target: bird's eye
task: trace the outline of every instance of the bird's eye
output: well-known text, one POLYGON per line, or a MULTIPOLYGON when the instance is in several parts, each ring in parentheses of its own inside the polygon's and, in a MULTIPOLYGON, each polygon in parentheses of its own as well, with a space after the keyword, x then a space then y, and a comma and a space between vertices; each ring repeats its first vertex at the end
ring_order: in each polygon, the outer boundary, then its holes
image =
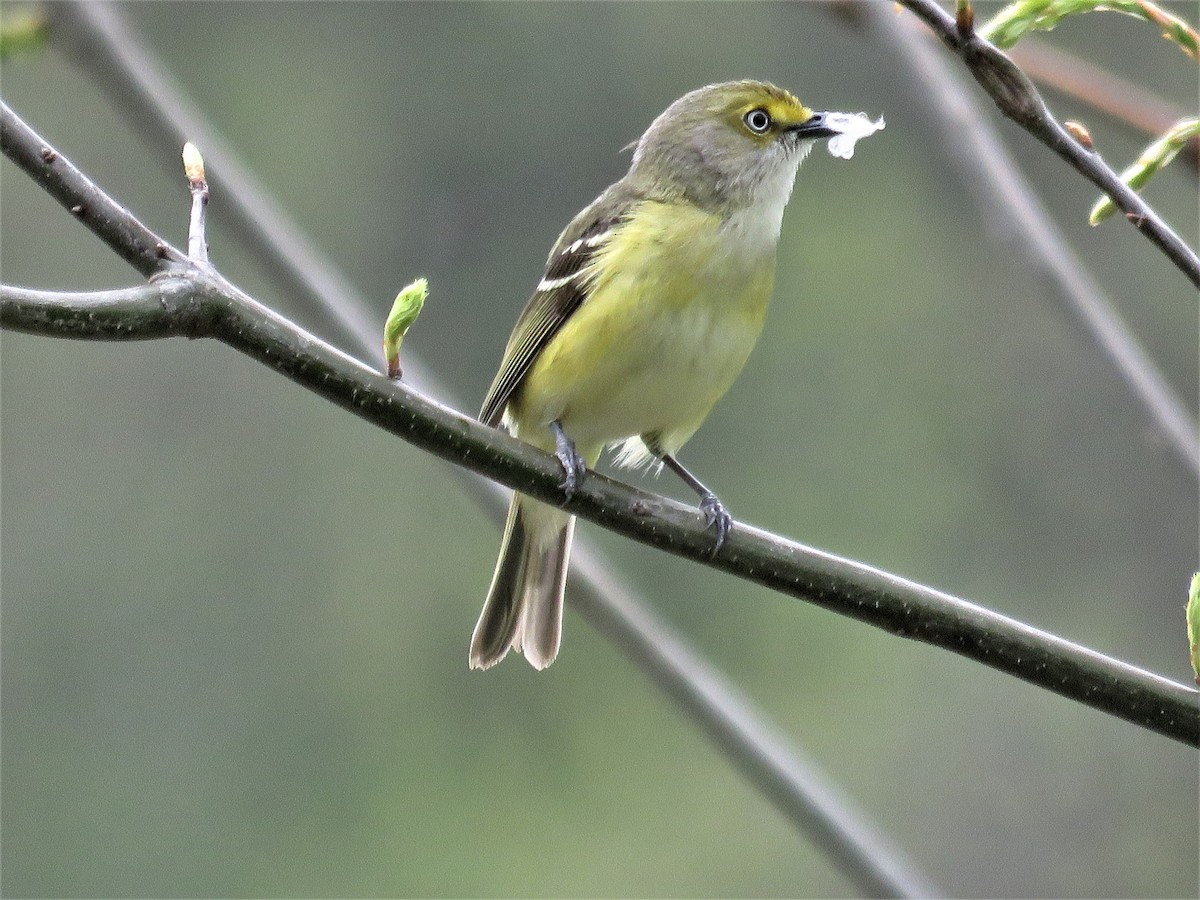
POLYGON ((765 133, 770 129, 772 122, 771 118, 767 111, 761 108, 755 108, 746 113, 743 117, 743 121, 748 129, 755 134, 761 135, 765 133))

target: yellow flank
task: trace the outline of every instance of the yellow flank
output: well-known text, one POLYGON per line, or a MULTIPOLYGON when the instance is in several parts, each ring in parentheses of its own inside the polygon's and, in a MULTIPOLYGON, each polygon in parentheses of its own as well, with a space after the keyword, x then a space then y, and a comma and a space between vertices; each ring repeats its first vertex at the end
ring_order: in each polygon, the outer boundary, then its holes
POLYGON ((540 353, 509 408, 510 417, 522 439, 545 448, 553 447, 548 423, 558 420, 588 462, 594 461, 605 444, 636 435, 657 434, 661 450, 673 454, 691 437, 742 369, 762 329, 774 276, 775 235, 746 227, 737 217, 722 217, 689 205, 644 201, 623 226, 618 227, 594 259, 587 276, 593 280, 588 298, 540 353))

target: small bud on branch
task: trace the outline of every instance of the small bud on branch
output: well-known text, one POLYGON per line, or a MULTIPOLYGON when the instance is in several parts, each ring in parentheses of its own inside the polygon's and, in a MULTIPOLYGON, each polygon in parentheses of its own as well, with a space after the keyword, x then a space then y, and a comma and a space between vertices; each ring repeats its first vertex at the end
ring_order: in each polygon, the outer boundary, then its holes
POLYGON ((1085 126, 1078 122, 1073 120, 1068 120, 1063 123, 1065 130, 1082 146, 1089 151, 1094 149, 1094 143, 1089 131, 1085 126))

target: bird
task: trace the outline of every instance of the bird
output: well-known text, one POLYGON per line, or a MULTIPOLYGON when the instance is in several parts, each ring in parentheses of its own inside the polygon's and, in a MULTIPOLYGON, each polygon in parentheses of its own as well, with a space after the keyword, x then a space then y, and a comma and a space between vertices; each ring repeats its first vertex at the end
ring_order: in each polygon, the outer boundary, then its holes
MULTIPOLYGON (((517 321, 478 418, 556 456, 564 469, 563 490, 568 499, 607 446, 618 447, 618 466, 667 466, 694 490, 718 551, 732 527, 732 518, 715 493, 689 472, 675 457, 740 373, 762 330, 773 286, 777 243, 797 169, 817 139, 838 136, 845 113, 814 112, 783 88, 756 79, 711 84, 682 95, 659 114, 636 142, 628 171, 574 217, 552 246, 541 279, 517 321)), ((512 498, 494 575, 470 643, 469 664, 472 669, 489 669, 515 648, 539 671, 553 663, 560 647, 566 577, 575 521, 568 512, 517 493, 512 498)))

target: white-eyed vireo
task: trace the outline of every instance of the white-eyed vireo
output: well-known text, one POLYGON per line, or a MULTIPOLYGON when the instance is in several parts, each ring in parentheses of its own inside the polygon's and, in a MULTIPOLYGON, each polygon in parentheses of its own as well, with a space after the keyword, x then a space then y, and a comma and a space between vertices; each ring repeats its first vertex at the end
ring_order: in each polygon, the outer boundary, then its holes
MULTIPOLYGON (((542 279, 517 322, 479 418, 557 455, 565 470, 564 487, 569 494, 608 443, 624 442, 617 462, 628 465, 661 461, 696 491, 719 548, 732 520, 716 496, 673 457, 699 426, 742 369, 760 333, 773 284, 777 240, 798 165, 818 138, 840 136, 846 156, 855 139, 879 127, 842 113, 814 113, 787 91, 754 80, 710 85, 686 94, 660 114, 637 142, 629 172, 575 217, 554 243, 542 279)), ((560 642, 564 587, 575 517, 517 493, 512 501, 495 574, 470 644, 471 667, 487 669, 514 647, 538 670, 554 661, 560 642)))

